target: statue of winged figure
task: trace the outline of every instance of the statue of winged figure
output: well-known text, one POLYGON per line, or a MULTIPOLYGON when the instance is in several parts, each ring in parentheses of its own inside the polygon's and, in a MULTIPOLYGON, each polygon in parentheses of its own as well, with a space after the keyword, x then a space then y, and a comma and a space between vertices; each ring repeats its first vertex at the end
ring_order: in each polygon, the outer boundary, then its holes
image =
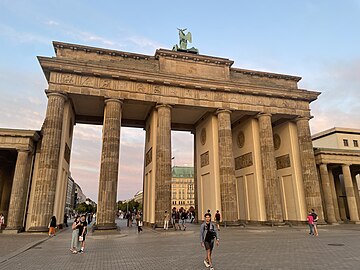
POLYGON ((199 53, 198 49, 197 49, 193 47, 189 49, 187 47, 187 42, 193 43, 192 42, 192 37, 191 32, 188 32, 186 35, 185 32, 187 29, 188 28, 182 29, 177 28, 177 29, 179 32, 180 46, 179 46, 176 44, 174 45, 172 50, 175 51, 183 51, 197 54, 199 53))
POLYGON ((191 32, 188 32, 185 36, 185 32, 187 29, 188 28, 182 29, 177 28, 179 32, 180 44, 180 49, 182 50, 186 50, 187 48, 187 42, 188 40, 191 44, 192 42, 192 37, 191 32))

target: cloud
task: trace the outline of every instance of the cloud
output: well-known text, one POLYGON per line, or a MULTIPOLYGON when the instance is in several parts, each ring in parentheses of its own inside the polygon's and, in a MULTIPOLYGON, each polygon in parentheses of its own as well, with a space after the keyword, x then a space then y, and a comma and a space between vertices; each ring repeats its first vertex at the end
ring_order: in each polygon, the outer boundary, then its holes
POLYGON ((28 32, 24 32, 20 31, 17 30, 12 27, 6 25, 0 24, 0 36, 4 37, 12 41, 22 43, 35 43, 48 44, 50 39, 44 36, 28 32))
POLYGON ((312 114, 314 118, 311 122, 311 127, 313 134, 333 127, 344 127, 360 129, 360 59, 351 59, 353 60, 341 61, 324 62, 323 66, 319 73, 311 78, 310 76, 310 84, 318 88, 323 93, 319 96, 318 100, 311 104, 312 114))

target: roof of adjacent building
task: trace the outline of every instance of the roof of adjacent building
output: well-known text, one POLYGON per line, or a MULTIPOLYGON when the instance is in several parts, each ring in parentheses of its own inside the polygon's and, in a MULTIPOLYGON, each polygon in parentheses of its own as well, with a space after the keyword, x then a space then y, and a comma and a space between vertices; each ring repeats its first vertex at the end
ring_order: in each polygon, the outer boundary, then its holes
POLYGON ((194 167, 186 166, 174 166, 172 169, 172 177, 175 178, 193 178, 194 176, 194 167))
POLYGON ((339 127, 335 127, 312 135, 312 140, 320 139, 320 138, 328 136, 334 134, 339 133, 343 134, 347 134, 360 135, 360 129, 345 128, 339 127))

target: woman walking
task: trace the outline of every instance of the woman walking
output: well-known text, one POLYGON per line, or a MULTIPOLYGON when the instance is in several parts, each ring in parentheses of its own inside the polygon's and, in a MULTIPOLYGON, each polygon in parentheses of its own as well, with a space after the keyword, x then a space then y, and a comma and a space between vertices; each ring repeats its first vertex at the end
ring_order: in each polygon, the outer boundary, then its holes
POLYGON ((49 235, 50 237, 55 236, 56 221, 56 217, 54 216, 52 216, 50 220, 49 227, 49 235))
POLYGON ((75 217, 75 219, 72 225, 72 235, 71 246, 70 251, 75 254, 78 252, 77 248, 79 245, 79 230, 80 222, 79 217, 75 217))

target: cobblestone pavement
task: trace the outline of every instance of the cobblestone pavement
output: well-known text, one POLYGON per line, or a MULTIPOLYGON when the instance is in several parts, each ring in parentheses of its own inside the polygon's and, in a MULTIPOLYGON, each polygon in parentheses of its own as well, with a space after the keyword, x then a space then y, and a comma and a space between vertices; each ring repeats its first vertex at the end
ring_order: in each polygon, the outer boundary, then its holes
MULTIPOLYGON (((0 269, 95 269, 161 269, 206 269, 203 264, 204 252, 199 243, 199 225, 189 225, 187 231, 165 231, 145 228, 143 233, 137 234, 136 227, 128 229, 123 221, 119 221, 122 228, 121 233, 112 235, 88 234, 85 254, 71 254, 69 248, 71 236, 71 230, 66 230, 56 236, 29 249, 24 251, 0 264, 0 269)), ((360 225, 340 225, 338 226, 320 226, 319 231, 319 237, 309 236, 306 227, 286 227, 278 228, 249 226, 245 228, 222 228, 220 232, 221 239, 219 247, 215 247, 213 261, 216 270, 239 269, 360 269, 360 225)), ((13 236, 13 243, 18 242, 23 236, 13 236)), ((0 235, 0 242, 3 243, 4 235, 0 235)))

